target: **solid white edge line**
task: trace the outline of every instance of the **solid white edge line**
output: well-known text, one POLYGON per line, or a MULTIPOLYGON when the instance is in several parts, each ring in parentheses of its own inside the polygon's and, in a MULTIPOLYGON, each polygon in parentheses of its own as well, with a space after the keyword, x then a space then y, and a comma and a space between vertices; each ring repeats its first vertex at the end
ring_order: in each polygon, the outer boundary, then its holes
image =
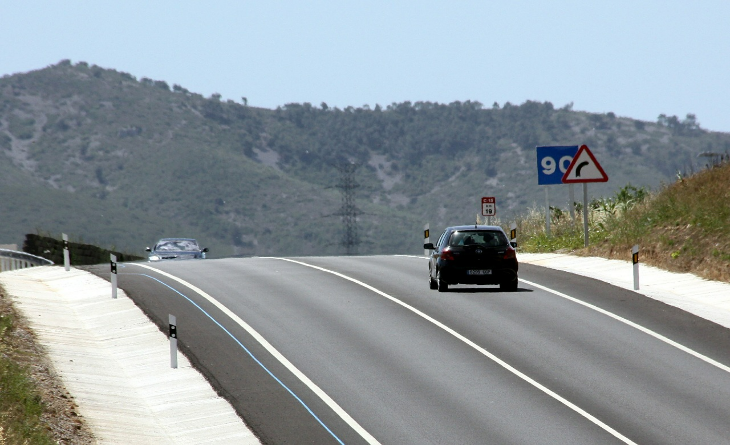
POLYGON ((274 357, 308 387, 367 442, 371 444, 381 444, 328 395, 287 359, 260 334, 238 316, 221 303, 201 289, 186 281, 173 275, 147 265, 134 263, 135 265, 149 269, 173 280, 187 287, 200 295, 224 313, 245 330, 269 352, 274 357))
POLYGON ((457 332, 426 314, 402 301, 383 292, 365 283, 341 273, 292 259, 275 257, 261 257, 291 262, 325 272, 329 273, 357 284, 407 309, 428 321, 455 337, 501 366, 512 373, 538 389, 563 404, 620 440, 627 444, 632 444, 637 445, 635 443, 589 413, 551 390, 510 365, 504 361, 457 332))
MULTIPOLYGON (((614 319, 645 333, 680 350, 712 365, 726 372, 730 373, 730 367, 723 364, 664 336, 629 320, 596 306, 547 287, 521 278, 520 277, 519 281, 553 294, 598 312, 614 319)), ((396 256, 418 258, 424 258, 419 256, 407 255, 394 255, 396 256)))
POLYGON ((645 327, 601 308, 568 295, 539 284, 524 280, 520 278, 519 280, 527 284, 588 308, 621 322, 672 346, 680 350, 704 361, 720 369, 730 373, 730 367, 729 367, 706 356, 645 327))

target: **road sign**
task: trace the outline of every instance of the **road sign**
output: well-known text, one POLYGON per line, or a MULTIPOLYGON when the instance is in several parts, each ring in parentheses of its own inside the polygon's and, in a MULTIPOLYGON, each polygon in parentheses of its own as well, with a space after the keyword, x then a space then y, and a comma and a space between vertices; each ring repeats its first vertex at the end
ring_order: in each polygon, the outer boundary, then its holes
POLYGON ((578 183, 601 182, 608 182, 608 177, 592 153, 586 145, 582 145, 573 158, 570 164, 562 178, 562 183, 578 183))
POLYGON ((482 216, 496 216, 496 197, 482 197, 482 216))
POLYGON ((537 155, 538 185, 548 185, 563 184, 562 179, 572 160, 578 151, 579 147, 577 146, 546 146, 536 147, 537 155))

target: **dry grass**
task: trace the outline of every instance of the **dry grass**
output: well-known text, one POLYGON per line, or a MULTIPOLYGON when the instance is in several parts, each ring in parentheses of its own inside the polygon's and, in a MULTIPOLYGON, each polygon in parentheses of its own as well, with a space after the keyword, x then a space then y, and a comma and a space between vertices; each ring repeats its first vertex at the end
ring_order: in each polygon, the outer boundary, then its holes
POLYGON ((550 237, 545 234, 545 214, 535 208, 517 220, 520 249, 526 252, 559 252, 626 260, 631 260, 631 246, 639 244, 641 262, 674 272, 689 272, 707 279, 730 282, 730 162, 682 179, 641 200, 632 201, 619 194, 612 199, 594 202, 589 211, 590 246, 583 248, 582 220, 579 212, 574 225, 564 212, 553 212, 550 237))
POLYGON ((688 178, 683 178, 660 191, 651 199, 632 209, 607 227, 610 231, 603 240, 578 253, 588 255, 629 258, 629 252, 632 245, 639 244, 641 249, 641 260, 651 265, 675 272, 690 272, 707 279, 730 282, 730 162, 721 166, 706 170, 688 178))

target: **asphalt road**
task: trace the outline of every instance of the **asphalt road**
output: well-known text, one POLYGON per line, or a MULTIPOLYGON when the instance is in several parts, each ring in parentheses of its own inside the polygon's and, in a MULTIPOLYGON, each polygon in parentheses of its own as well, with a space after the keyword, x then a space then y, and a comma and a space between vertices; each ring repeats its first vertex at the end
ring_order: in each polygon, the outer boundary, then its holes
MULTIPOLYGON (((698 317, 634 293, 595 280, 535 266, 521 265, 519 292, 500 292, 497 286, 455 286, 447 294, 427 289, 427 260, 415 257, 378 256, 368 257, 251 258, 157 263, 126 263, 119 267, 119 285, 166 333, 169 313, 176 315, 180 348, 234 407, 263 443, 365 443, 369 440, 387 444, 559 444, 630 443, 649 444, 730 443, 730 331, 698 317), (186 286, 174 276, 197 288, 186 286)), ((91 269, 108 279, 108 267, 91 269)))

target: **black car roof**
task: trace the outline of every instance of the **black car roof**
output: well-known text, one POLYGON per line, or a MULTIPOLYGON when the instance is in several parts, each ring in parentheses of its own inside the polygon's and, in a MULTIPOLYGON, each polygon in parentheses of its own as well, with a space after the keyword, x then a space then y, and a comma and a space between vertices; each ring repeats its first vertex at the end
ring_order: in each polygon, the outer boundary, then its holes
POLYGON ((447 227, 446 230, 460 231, 471 230, 494 230, 503 231, 502 227, 497 226, 487 225, 462 225, 460 226, 455 226, 447 227))

